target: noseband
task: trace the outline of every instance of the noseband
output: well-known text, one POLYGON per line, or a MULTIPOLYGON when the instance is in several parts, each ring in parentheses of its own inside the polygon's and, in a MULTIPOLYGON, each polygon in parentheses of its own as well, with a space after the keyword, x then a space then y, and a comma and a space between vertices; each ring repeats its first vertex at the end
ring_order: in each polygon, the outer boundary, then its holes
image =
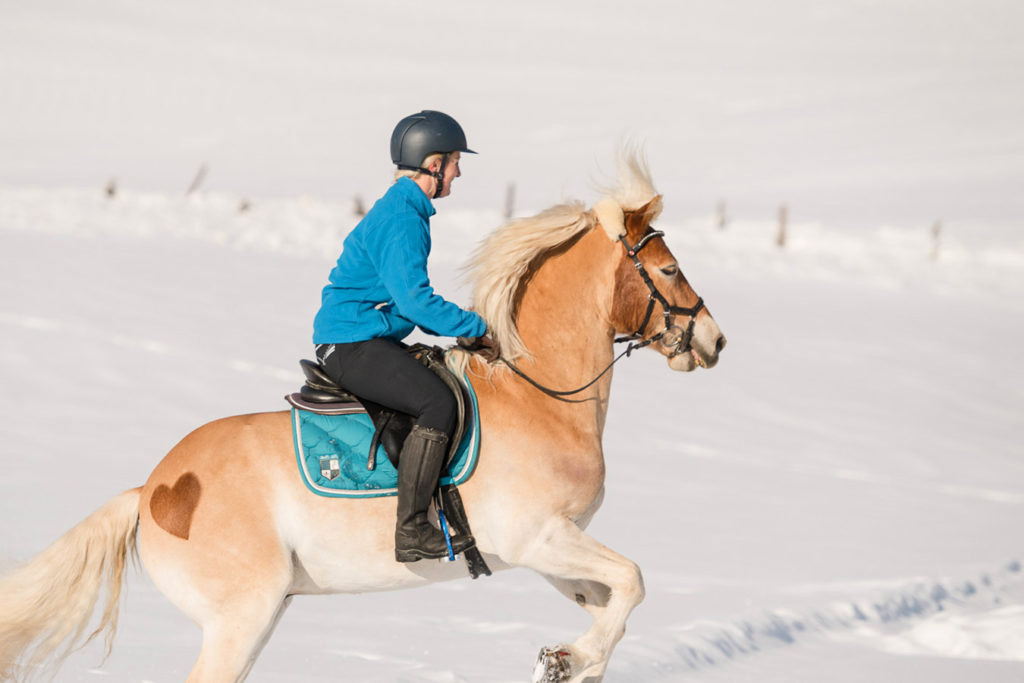
POLYGON ((695 326, 696 315, 704 308, 703 298, 699 298, 693 307, 672 306, 657 288, 638 256, 641 249, 653 239, 664 235, 663 231, 651 230, 642 237, 634 246, 630 246, 624 234, 619 238, 635 268, 650 292, 647 309, 642 322, 633 334, 615 339, 615 343, 641 339, 650 321, 656 302, 663 308, 664 329, 655 335, 646 339, 637 344, 631 344, 631 349, 640 348, 660 340, 663 346, 671 349, 670 358, 689 351, 695 326), (673 323, 674 315, 687 315, 690 319, 685 331, 673 323))
POLYGON ((614 339, 614 343, 629 342, 626 349, 622 352, 603 370, 593 380, 574 390, 559 391, 543 386, 506 359, 501 359, 513 372, 547 395, 563 402, 580 403, 591 399, 571 399, 566 397, 579 393, 593 385, 617 363, 621 358, 630 356, 633 350, 645 347, 657 341, 670 348, 669 359, 690 350, 697 315, 704 307, 703 299, 699 298, 693 307, 672 306, 657 288, 638 257, 638 253, 650 240, 664 235, 663 231, 651 230, 642 237, 635 246, 630 246, 624 234, 619 239, 650 292, 647 309, 643 321, 633 334, 614 339), (644 339, 643 333, 651 319, 656 302, 662 306, 665 328, 651 337, 644 339), (674 324, 673 319, 674 315, 687 315, 690 319, 687 328, 683 330, 674 324))

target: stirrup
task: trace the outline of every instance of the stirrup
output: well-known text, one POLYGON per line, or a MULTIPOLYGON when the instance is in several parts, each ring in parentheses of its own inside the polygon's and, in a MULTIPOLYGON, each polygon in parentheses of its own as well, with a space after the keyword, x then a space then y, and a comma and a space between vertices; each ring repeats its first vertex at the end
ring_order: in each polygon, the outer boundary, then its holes
POLYGON ((445 542, 444 533, 424 520, 412 534, 396 528, 396 540, 395 553, 396 561, 405 563, 417 561, 423 559, 449 559, 449 542, 453 554, 459 555, 475 546, 475 539, 471 536, 460 535, 450 536, 445 542), (435 542, 440 543, 441 547, 437 550, 425 548, 435 542), (399 544, 399 534, 406 543, 399 544), (434 537, 435 534, 441 538, 434 537))

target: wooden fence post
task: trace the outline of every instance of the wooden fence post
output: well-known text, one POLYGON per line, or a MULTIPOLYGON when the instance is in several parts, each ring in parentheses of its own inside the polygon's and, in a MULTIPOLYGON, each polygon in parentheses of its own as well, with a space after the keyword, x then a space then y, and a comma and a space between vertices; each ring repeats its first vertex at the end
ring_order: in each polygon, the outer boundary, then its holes
POLYGON ((727 226, 728 221, 725 201, 720 201, 716 208, 716 227, 721 230, 727 226))
POLYGON ((509 182, 506 191, 505 213, 504 215, 506 220, 510 220, 514 216, 515 193, 516 188, 514 182, 509 182))
POLYGON ((784 248, 786 244, 787 234, 788 208, 786 204, 780 206, 778 214, 778 230, 776 242, 779 248, 784 248))
POLYGON ((204 180, 208 169, 207 164, 204 162, 198 170, 191 184, 186 192, 186 196, 189 196, 195 192, 198 191, 204 180))

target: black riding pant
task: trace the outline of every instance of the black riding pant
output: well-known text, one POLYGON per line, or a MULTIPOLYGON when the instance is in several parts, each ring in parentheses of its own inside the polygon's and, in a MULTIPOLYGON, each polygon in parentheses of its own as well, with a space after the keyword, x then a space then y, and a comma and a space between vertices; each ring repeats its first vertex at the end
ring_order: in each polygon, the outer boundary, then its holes
POLYGON ((342 387, 356 396, 413 416, 418 425, 439 430, 451 436, 454 430, 457 417, 457 402, 447 385, 430 370, 408 354, 402 346, 388 339, 376 338, 365 341, 316 346, 317 356, 329 376, 342 387))

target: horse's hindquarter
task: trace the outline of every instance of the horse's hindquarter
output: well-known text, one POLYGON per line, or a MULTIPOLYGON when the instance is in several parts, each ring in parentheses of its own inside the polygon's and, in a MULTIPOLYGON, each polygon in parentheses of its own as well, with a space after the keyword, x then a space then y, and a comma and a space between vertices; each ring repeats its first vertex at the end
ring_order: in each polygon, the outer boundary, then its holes
POLYGON ((172 449, 153 471, 143 490, 140 510, 144 534, 149 542, 167 545, 174 539, 183 550, 197 551, 210 539, 236 535, 256 539, 264 535, 263 530, 273 526, 269 493, 271 484, 281 481, 283 473, 281 452, 289 447, 287 413, 271 413, 226 418, 204 425, 187 436, 172 449))
POLYGON ((182 576, 203 577, 204 587, 192 587, 211 598, 236 591, 239 585, 287 581, 286 593, 323 593, 385 590, 467 575, 463 565, 424 561, 408 567, 394 561, 395 497, 360 499, 326 498, 310 492, 302 482, 296 465, 289 412, 277 412, 227 418, 204 425, 181 441, 158 465, 144 488, 141 503, 140 550, 155 583, 173 599, 182 576))
POLYGON ((201 426, 178 443, 155 468, 141 494, 139 543, 142 558, 157 587, 194 619, 201 621, 205 611, 216 609, 247 588, 263 591, 267 585, 279 591, 291 576, 290 559, 277 531, 274 507, 279 488, 288 486, 283 467, 289 436, 288 413, 271 413, 226 418, 201 426))

